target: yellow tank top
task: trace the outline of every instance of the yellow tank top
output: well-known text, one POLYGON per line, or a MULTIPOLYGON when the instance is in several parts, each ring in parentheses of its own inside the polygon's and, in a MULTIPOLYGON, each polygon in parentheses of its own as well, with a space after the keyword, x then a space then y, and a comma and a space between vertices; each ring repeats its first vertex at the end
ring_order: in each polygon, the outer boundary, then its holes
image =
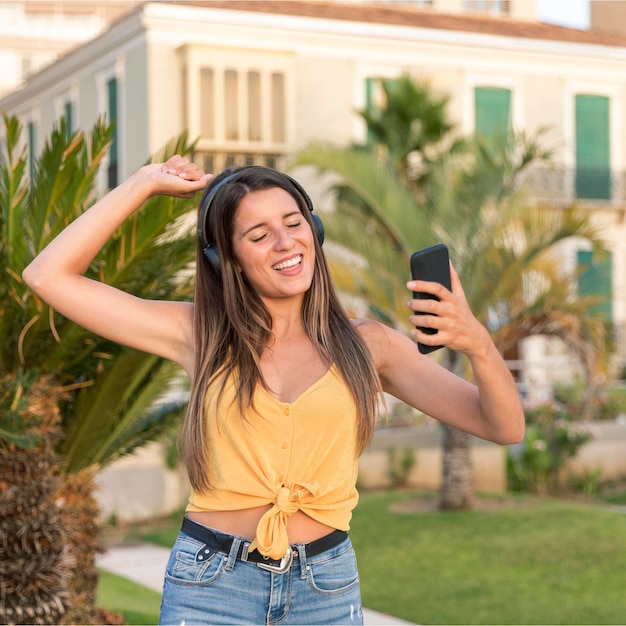
POLYGON ((333 366, 292 403, 280 402, 259 384, 253 398, 253 406, 242 417, 236 398, 236 389, 231 378, 227 383, 218 408, 215 390, 220 384, 210 385, 204 404, 208 444, 206 452, 209 463, 210 490, 202 493, 193 492, 186 511, 221 511, 240 510, 268 504, 274 504, 260 519, 251 549, 257 549, 264 555, 279 560, 288 549, 287 520, 298 509, 319 522, 340 530, 348 530, 352 512, 358 501, 356 486, 358 463, 356 448, 356 407, 353 398, 337 368, 333 366))

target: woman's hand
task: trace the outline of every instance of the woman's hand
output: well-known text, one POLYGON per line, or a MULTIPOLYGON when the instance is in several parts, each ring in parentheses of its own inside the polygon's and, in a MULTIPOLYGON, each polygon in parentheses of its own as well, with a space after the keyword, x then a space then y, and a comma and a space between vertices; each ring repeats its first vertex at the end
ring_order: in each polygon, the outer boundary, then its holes
POLYGON ((164 195, 182 198, 190 198, 198 191, 202 190, 212 178, 212 174, 206 174, 194 163, 179 155, 173 155, 165 163, 150 164, 143 167, 136 174, 150 182, 151 190, 151 195, 164 195))
POLYGON ((414 280, 408 282, 407 287, 413 291, 435 295, 439 300, 427 299, 411 299, 408 304, 409 309, 415 313, 408 318, 413 325, 437 330, 436 334, 427 334, 417 328, 412 329, 413 336, 421 343, 427 345, 442 345, 470 356, 482 354, 490 345, 491 340, 486 329, 474 316, 469 306, 457 272, 450 266, 452 292, 439 283, 414 280))

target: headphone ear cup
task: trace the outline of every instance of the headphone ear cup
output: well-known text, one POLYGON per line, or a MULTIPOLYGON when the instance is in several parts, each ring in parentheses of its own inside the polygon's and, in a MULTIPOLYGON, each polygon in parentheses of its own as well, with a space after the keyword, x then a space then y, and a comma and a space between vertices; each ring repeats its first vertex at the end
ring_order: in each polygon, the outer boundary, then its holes
POLYGON ((313 223, 313 228, 316 236, 320 245, 323 245, 324 240, 325 236, 324 227, 321 219, 316 213, 312 212, 311 216, 313 223))
POLYGON ((213 242, 204 248, 203 252, 205 257, 217 275, 221 277, 221 266, 219 256, 216 245, 213 242))

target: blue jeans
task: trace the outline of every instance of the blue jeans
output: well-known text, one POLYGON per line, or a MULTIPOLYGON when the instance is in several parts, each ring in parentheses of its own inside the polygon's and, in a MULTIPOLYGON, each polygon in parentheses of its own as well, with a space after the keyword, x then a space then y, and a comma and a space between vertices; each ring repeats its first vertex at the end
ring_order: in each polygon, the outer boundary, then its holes
POLYGON ((173 547, 166 569, 159 624, 164 625, 176 625, 293 624, 363 624, 358 572, 354 552, 349 538, 327 551, 309 558, 305 556, 304 544, 295 544, 298 553, 289 570, 282 574, 261 569, 254 563, 237 560, 236 555, 242 538, 235 537, 229 554, 217 551, 196 560, 196 554, 205 545, 181 531, 173 547))

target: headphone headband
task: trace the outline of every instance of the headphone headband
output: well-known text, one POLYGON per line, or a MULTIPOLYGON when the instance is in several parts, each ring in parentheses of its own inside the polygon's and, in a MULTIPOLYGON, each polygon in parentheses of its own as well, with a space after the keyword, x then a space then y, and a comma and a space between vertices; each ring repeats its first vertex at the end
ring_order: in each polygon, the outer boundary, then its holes
POLYGON ((209 242, 206 233, 206 223, 209 208, 214 197, 218 190, 231 180, 237 177, 240 172, 238 171, 227 176, 216 185, 203 199, 198 211, 197 230, 197 236, 204 250, 213 243, 209 242))
MULTIPOLYGON (((197 229, 197 234, 199 242, 202 247, 204 255, 217 273, 221 274, 221 267, 216 243, 209 241, 206 233, 207 220, 211 203, 217 192, 224 186, 231 181, 250 171, 251 167, 247 167, 236 171, 228 175, 213 187, 206 195, 203 199, 198 210, 197 229)), ((324 228, 321 219, 317 215, 313 213, 314 209, 310 197, 299 183, 289 175, 282 172, 278 172, 291 184, 304 200, 311 214, 313 225, 313 229, 321 246, 324 240, 324 228)))

